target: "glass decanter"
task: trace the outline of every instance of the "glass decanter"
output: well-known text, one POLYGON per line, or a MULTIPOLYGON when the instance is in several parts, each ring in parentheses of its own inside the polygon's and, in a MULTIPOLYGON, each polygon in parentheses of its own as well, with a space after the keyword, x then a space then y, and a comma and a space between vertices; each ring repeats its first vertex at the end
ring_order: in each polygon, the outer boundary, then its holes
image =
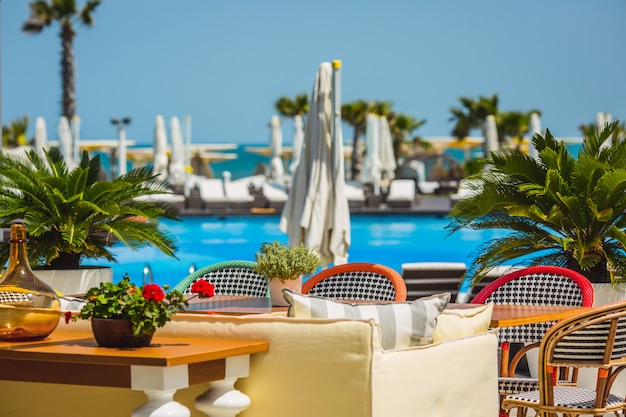
POLYGON ((0 340, 25 340, 43 338, 50 334, 58 325, 60 314, 60 301, 54 290, 35 275, 30 267, 28 260, 26 242, 26 230, 24 224, 13 224, 10 229, 10 255, 8 265, 0 280, 0 340))

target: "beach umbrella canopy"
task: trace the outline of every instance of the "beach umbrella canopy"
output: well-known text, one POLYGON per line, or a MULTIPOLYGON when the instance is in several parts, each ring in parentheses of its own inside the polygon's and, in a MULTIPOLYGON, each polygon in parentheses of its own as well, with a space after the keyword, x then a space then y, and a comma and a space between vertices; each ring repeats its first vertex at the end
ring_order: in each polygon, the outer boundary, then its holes
POLYGON ((319 255, 323 266, 327 266, 332 263, 336 265, 346 263, 350 244, 350 218, 347 198, 345 192, 345 183, 343 141, 341 130, 340 110, 341 106, 339 72, 341 65, 340 60, 332 63, 322 63, 317 72, 307 119, 302 153, 300 162, 294 176, 288 199, 283 210, 279 224, 279 229, 288 234, 290 247, 302 244, 319 255))
POLYGON ((153 148, 153 171, 155 175, 158 175, 158 179, 163 181, 167 180, 168 172, 167 142, 166 129, 164 119, 162 115, 156 115, 153 148))
POLYGON ((301 155, 302 146, 304 139, 304 125, 303 120, 301 115, 294 115, 294 130, 292 148, 292 160, 290 165, 289 170, 292 175, 296 173, 295 172, 299 163, 301 155))
POLYGON ((44 117, 37 117, 35 127, 35 149, 38 154, 43 157, 44 155, 44 151, 47 146, 47 129, 44 117))
POLYGON ((182 130, 179 118, 176 116, 171 117, 171 155, 169 169, 169 181, 174 186, 183 186, 185 182, 185 167, 184 154, 185 150, 183 141, 182 130))
POLYGON ((277 179, 284 176, 284 172, 283 163, 281 158, 282 152, 282 132, 280 119, 277 115, 273 115, 270 124, 270 139, 269 146, 271 159, 269 164, 268 177, 272 179, 277 179))
POLYGON ((76 165, 73 157, 72 136, 69 121, 65 116, 61 116, 59 122, 58 127, 59 149, 69 169, 73 169, 76 165))

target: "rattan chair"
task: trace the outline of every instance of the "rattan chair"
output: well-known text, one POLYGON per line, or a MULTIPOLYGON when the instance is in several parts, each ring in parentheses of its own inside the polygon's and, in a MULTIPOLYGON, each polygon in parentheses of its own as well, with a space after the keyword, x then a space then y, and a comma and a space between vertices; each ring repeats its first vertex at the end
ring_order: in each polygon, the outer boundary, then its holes
POLYGON ((189 294, 191 286, 196 280, 203 279, 207 280, 215 286, 215 295, 247 296, 258 297, 268 297, 269 284, 266 278, 255 270, 256 264, 255 262, 240 260, 234 260, 232 261, 220 262, 206 266, 195 271, 179 282, 173 289, 189 294))
MULTIPOLYGON (((514 271, 495 280, 480 291, 470 303, 481 304, 491 302, 508 305, 536 305, 593 306, 594 294, 592 285, 584 276, 570 269, 553 266, 535 266, 514 271)), ((517 366, 529 350, 537 348, 545 333, 555 322, 545 322, 529 325, 501 328, 498 335, 500 344, 501 358, 501 366, 499 382, 499 391, 502 400, 507 395, 537 389, 538 383, 536 378, 515 377, 517 366), (509 363, 509 352, 511 343, 525 344, 514 356, 509 363)), ((574 384, 578 375, 574 372, 561 378, 561 384, 574 384)), ((501 416, 508 415, 505 411, 501 409, 501 416)))
POLYGON ((343 300, 366 300, 389 301, 406 301, 407 292, 405 283, 401 275, 393 269, 380 264, 356 262, 333 266, 321 271, 303 283, 302 293, 343 300))
POLYGON ((548 330, 539 346, 539 390, 506 396, 502 406, 506 409, 518 408, 518 416, 525 417, 529 408, 535 410, 537 415, 554 416, 559 412, 565 416, 592 415, 600 416, 613 412, 617 417, 619 411, 626 409, 623 394, 618 395, 609 393, 614 380, 626 366, 626 301, 589 310, 559 322, 548 330), (555 385, 556 371, 561 367, 584 367, 597 369, 596 391, 581 388, 555 385))

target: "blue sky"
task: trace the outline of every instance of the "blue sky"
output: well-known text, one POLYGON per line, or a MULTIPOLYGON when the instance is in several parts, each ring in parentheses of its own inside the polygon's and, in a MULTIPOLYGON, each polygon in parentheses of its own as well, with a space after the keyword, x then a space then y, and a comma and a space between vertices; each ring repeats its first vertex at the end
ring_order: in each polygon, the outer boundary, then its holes
MULTIPOLYGON (((343 103, 360 99, 391 101, 395 110, 428 122, 414 133, 427 137, 449 135, 452 128, 449 109, 459 104, 458 97, 499 94, 501 111, 526 111, 536 108, 542 111, 542 125, 558 136, 579 136, 578 125, 594 122, 597 111, 612 113, 613 120, 626 117, 626 3, 622 0, 538 0, 516 1, 486 0, 387 0, 383 2, 365 0, 273 1, 242 0, 226 1, 204 0, 104 0, 96 12, 94 28, 78 27, 74 47, 77 64, 77 105, 82 139, 112 139, 117 136, 110 117, 131 116, 128 137, 140 143, 152 143, 155 115, 162 114, 168 123, 172 116, 192 116, 192 142, 215 143, 267 143, 274 102, 282 95, 310 94, 320 62, 341 59, 343 103)), ((29 15, 28 0, 5 0, 0 3, 2 123, 27 114, 31 118, 30 137, 34 132, 34 119, 42 115, 48 124, 48 138, 55 139, 60 107, 60 42, 56 23, 38 35, 24 35, 19 28, 29 15)), ((291 141, 291 124, 284 123, 285 142, 291 141)), ((344 138, 349 141, 352 129, 344 127, 344 138)))

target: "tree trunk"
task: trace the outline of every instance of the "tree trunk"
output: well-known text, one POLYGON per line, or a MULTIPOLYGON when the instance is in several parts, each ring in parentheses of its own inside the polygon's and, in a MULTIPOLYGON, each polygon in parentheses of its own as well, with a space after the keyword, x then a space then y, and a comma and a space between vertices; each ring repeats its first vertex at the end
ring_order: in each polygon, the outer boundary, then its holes
POLYGON ((70 24, 66 24, 61 26, 61 31, 60 35, 62 43, 61 70, 62 86, 62 113, 68 120, 70 122, 76 113, 75 90, 74 62, 73 51, 73 40, 76 34, 70 24))

